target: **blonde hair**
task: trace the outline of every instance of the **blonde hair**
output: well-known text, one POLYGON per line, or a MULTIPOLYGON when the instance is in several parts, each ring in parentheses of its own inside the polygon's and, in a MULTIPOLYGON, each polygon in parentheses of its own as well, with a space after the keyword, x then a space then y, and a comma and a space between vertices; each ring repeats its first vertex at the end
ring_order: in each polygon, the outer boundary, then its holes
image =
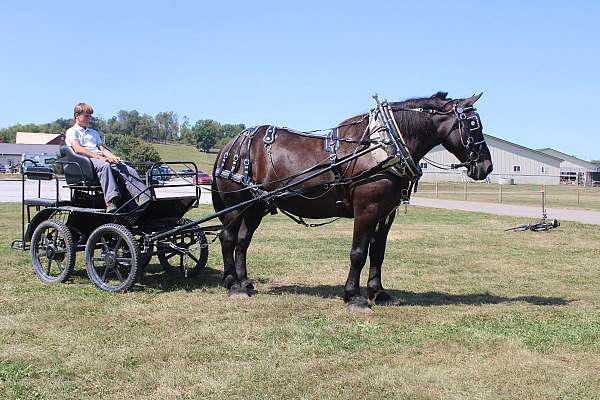
POLYGON ((75 105, 74 112, 74 116, 75 118, 80 114, 84 113, 93 114, 93 108, 89 104, 83 103, 79 103, 75 105))

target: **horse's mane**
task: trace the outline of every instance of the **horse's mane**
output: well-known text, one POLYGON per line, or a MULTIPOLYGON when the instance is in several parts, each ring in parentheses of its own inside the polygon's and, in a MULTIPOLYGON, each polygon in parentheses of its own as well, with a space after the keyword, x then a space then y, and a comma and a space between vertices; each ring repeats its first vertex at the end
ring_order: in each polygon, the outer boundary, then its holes
MULTIPOLYGON (((396 113, 397 117, 397 122, 401 130, 412 137, 416 131, 424 129, 428 131, 434 128, 431 121, 427 114, 407 111, 396 113)), ((410 108, 426 108, 439 110, 452 99, 447 97, 448 93, 440 91, 429 97, 412 98, 402 101, 389 103, 393 109, 410 108)), ((367 112, 359 115, 349 118, 340 123, 341 126, 358 122, 365 119, 367 112)))

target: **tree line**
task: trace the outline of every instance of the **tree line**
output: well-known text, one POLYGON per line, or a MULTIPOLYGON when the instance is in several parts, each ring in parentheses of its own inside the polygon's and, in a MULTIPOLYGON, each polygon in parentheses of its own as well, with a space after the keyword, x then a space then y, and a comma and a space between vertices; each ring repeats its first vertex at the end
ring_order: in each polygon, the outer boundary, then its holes
MULTIPOLYGON (((91 127, 104 133, 107 138, 107 145, 109 136, 118 135, 117 139, 111 139, 111 141, 121 143, 125 140, 136 139, 146 142, 156 142, 160 143, 175 142, 194 145, 198 150, 208 152, 213 148, 222 146, 227 141, 245 128, 245 124, 224 124, 211 119, 202 119, 197 121, 192 125, 188 117, 184 116, 180 121, 177 113, 173 111, 158 112, 154 117, 146 113, 142 114, 136 110, 121 110, 116 115, 106 119, 101 117, 93 117, 91 121, 91 127)), ((0 128, 0 142, 15 143, 16 132, 43 132, 56 134, 63 133, 73 125, 73 118, 59 118, 53 122, 42 124, 18 124, 5 128, 0 128)))

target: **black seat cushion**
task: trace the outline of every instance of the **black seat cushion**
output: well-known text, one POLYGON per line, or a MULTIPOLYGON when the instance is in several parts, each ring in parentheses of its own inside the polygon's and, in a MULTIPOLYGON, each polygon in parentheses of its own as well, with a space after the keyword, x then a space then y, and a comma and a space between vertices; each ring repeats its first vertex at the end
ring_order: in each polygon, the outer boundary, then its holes
POLYGON ((56 199, 40 198, 30 198, 28 199, 24 199, 24 204, 30 206, 56 207, 66 206, 71 204, 71 202, 67 200, 59 200, 57 203, 56 199))
POLYGON ((86 186, 91 185, 99 185, 98 178, 91 161, 88 157, 75 153, 71 147, 67 146, 60 146, 60 152, 61 158, 57 161, 63 165, 64 169, 65 178, 68 185, 82 185, 86 186))

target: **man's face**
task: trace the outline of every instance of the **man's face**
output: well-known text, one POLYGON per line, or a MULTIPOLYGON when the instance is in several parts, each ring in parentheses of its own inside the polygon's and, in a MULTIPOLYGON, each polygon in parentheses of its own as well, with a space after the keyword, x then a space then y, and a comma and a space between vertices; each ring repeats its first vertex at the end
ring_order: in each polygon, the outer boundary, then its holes
POLYGON ((83 113, 77 114, 76 119, 77 124, 80 126, 84 127, 88 127, 89 124, 92 116, 92 114, 83 112, 85 113, 83 113))

